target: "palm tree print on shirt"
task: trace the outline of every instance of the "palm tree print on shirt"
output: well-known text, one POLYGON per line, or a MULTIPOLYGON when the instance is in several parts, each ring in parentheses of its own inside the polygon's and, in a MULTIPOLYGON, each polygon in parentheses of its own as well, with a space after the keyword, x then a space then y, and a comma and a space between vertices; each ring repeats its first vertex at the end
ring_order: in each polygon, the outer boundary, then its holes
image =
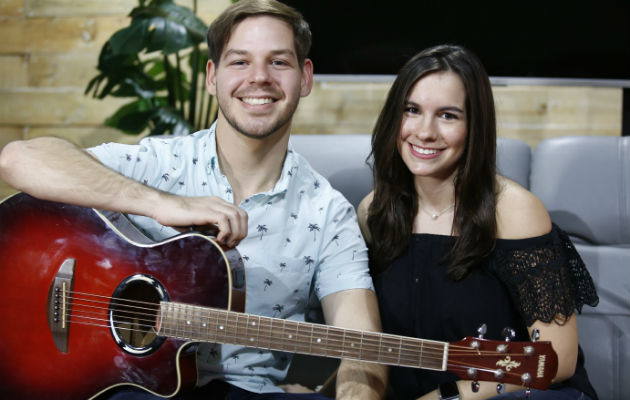
POLYGON ((308 268, 307 272, 310 272, 311 265, 315 262, 314 261, 310 256, 305 256, 303 259, 305 264, 308 268))
POLYGON ((264 233, 265 233, 269 230, 268 229, 263 223, 263 225, 259 225, 257 226, 257 230, 260 234, 260 240, 262 240, 264 233))
POLYGON ((273 284, 273 281, 268 278, 267 278, 263 281, 264 285, 264 290, 265 292, 267 288, 273 284))
POLYGON ((314 241, 316 241, 316 232, 319 231, 320 231, 320 227, 316 224, 309 223, 308 228, 307 228, 309 231, 314 233, 314 241))
POLYGON ((281 273, 282 272, 283 272, 286 267, 287 266, 285 262, 281 262, 279 265, 281 273))
POLYGON ((283 305, 277 304, 271 309, 275 312, 274 313, 273 317, 277 317, 283 311, 284 307, 283 305))

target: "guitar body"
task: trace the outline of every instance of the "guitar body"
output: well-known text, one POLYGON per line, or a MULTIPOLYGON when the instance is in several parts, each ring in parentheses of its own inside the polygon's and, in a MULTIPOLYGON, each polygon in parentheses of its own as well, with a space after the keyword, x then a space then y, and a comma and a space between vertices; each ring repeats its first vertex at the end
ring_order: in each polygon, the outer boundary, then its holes
MULTIPOLYGON (((115 330, 111 321, 113 309, 112 297, 127 296, 154 304, 164 300, 228 309, 232 306, 233 282, 229 256, 210 239, 197 233, 186 234, 158 243, 132 241, 93 209, 37 200, 25 194, 17 194, 0 203, 0 325, 0 397, 7 399, 85 399, 93 397, 114 386, 133 385, 166 397, 196 383, 195 346, 184 340, 158 337, 141 344, 129 346, 133 338, 120 339, 125 327, 115 330), (59 308, 71 310, 66 317, 54 315, 54 294, 53 283, 57 279, 66 283, 62 290, 72 293, 59 308), (87 297, 80 293, 90 293, 84 306, 79 306, 78 297, 87 297), (63 278, 72 264, 71 278, 63 278), (75 316, 80 311, 83 317, 75 316)), ((141 324, 150 332, 155 325, 157 316, 152 312, 150 321, 141 324)))

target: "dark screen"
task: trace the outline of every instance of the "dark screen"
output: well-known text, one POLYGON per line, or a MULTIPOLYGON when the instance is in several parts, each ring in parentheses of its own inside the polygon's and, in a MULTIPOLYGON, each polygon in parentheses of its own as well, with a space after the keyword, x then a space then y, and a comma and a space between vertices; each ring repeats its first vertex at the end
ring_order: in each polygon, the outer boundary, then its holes
POLYGON ((310 56, 314 60, 316 74, 396 74, 405 61, 423 48, 442 43, 462 44, 478 55, 486 67, 490 76, 537 77, 605 79, 630 79, 630 1, 547 0, 490 2, 453 0, 449 1, 401 1, 288 0, 282 1, 298 9, 310 24, 313 35, 313 44, 310 56))

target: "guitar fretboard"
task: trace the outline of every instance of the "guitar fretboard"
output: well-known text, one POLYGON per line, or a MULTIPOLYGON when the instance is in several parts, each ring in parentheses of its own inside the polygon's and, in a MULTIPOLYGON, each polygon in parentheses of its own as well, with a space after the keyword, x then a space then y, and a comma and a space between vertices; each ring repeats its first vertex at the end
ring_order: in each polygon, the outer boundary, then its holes
POLYGON ((438 370, 446 370, 446 362, 448 354, 448 343, 444 342, 412 338, 365 331, 361 331, 305 322, 300 322, 172 302, 161 302, 158 335, 194 341, 242 345, 250 347, 336 358, 350 359, 391 365, 438 370))

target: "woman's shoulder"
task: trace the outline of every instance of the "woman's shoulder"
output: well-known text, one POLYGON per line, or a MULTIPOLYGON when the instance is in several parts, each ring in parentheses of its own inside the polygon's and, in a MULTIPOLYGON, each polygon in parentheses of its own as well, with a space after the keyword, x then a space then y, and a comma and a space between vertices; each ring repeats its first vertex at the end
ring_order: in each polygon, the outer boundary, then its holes
POLYGON ((374 192, 372 191, 362 199, 357 208, 357 212, 358 220, 363 236, 367 243, 371 243, 371 237, 367 223, 368 214, 369 208, 373 200, 374 192))
POLYGON ((551 229, 551 220, 547 211, 542 202, 532 193, 517 183, 504 177, 497 176, 498 190, 496 211, 497 215, 497 235, 499 239, 522 239, 540 236, 549 233, 551 229))

